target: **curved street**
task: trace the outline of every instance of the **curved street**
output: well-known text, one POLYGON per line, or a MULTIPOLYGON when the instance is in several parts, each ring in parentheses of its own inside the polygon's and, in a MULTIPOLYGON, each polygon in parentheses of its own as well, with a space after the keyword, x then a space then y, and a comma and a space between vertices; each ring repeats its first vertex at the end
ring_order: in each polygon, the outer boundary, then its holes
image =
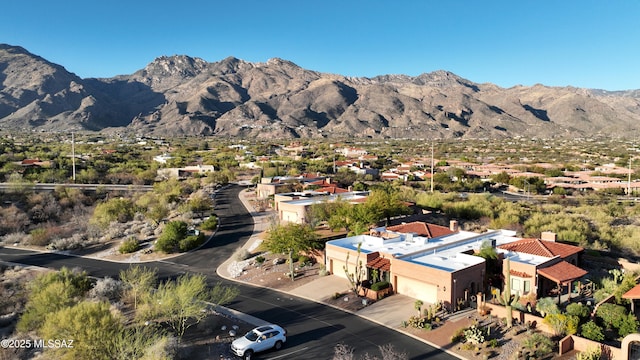
MULTIPOLYGON (((423 342, 349 313, 278 291, 233 282, 222 278, 216 274, 216 268, 231 257, 237 249, 249 239, 253 232, 253 219, 237 196, 243 188, 239 186, 230 186, 219 192, 216 198, 216 210, 220 223, 219 229, 213 238, 198 250, 165 260, 149 262, 143 265, 157 269, 160 278, 170 278, 188 272, 205 274, 212 285, 218 282, 239 286, 241 295, 227 307, 284 327, 288 330, 288 338, 286 346, 278 352, 269 352, 259 355, 257 359, 332 359, 335 344, 343 343, 352 347, 357 358, 365 354, 378 355, 378 346, 392 344, 397 351, 406 353, 409 359, 457 359, 444 351, 431 347, 423 342)), ((91 276, 116 278, 121 270, 127 268, 129 264, 51 253, 45 253, 0 247, 0 261, 53 268, 70 267, 79 267, 86 270, 91 276)))

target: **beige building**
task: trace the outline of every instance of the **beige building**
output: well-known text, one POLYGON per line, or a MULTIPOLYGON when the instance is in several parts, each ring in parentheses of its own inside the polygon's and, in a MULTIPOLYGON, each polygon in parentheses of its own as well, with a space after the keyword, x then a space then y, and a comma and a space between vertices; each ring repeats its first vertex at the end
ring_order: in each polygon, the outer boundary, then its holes
POLYGON ((503 230, 489 231, 481 234, 458 230, 457 222, 452 221, 449 228, 436 225, 415 222, 391 227, 383 227, 372 230, 369 235, 352 236, 327 242, 325 255, 326 267, 334 275, 346 278, 345 265, 349 273, 355 273, 357 263, 362 262, 362 279, 371 280, 375 270, 380 279, 388 281, 396 293, 403 294, 432 304, 441 302, 450 307, 462 301, 473 299, 478 292, 483 292, 486 265, 484 259, 474 255, 485 242, 491 244, 503 258, 509 257, 512 290, 523 295, 530 293, 542 295, 557 288, 569 290, 570 283, 587 273, 576 266, 583 248, 537 239, 523 239, 516 237, 514 231, 503 230))
POLYGON ((283 193, 274 195, 274 207, 278 215, 278 219, 282 222, 289 222, 303 224, 309 221, 308 216, 309 208, 314 204, 324 202, 332 202, 340 199, 347 202, 357 203, 365 201, 368 196, 368 192, 348 192, 335 194, 331 194, 327 192, 317 191, 306 191, 304 192, 299 192, 283 193))

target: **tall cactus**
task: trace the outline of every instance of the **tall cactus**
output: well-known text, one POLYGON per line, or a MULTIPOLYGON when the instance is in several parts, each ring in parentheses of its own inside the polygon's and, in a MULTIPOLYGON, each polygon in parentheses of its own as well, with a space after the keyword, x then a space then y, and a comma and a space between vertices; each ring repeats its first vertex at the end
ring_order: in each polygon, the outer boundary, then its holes
POLYGON ((501 303, 505 306, 507 314, 506 319, 506 324, 507 328, 511 328, 513 324, 512 317, 512 306, 519 301, 519 296, 517 293, 512 300, 511 295, 510 261, 507 257, 504 261, 505 263, 505 270, 506 274, 505 279, 505 284, 504 291, 499 298, 501 303))

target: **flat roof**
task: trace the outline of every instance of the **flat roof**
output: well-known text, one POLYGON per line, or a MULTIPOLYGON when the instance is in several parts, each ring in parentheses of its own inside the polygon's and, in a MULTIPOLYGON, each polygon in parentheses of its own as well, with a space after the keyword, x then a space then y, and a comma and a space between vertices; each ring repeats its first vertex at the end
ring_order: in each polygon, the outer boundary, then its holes
MULTIPOLYGON (((429 238, 412 234, 389 232, 383 232, 382 236, 360 235, 329 241, 328 244, 352 250, 356 250, 359 244, 362 253, 367 254, 377 251, 398 259, 439 269, 444 271, 453 272, 485 262, 483 258, 463 253, 472 250, 477 252, 485 241, 491 241, 499 245, 519 240, 513 231, 497 230, 480 234, 472 232, 460 231, 456 233, 434 238, 429 238)), ((549 260, 549 258, 534 259, 534 255, 522 254, 527 256, 526 261, 549 260)), ((524 258, 519 260, 514 252, 510 257, 512 261, 524 262, 524 258)))
MULTIPOLYGON (((333 201, 339 198, 345 201, 350 201, 360 199, 367 198, 369 192, 350 192, 335 194, 331 194, 324 192, 320 192, 319 195, 311 196, 307 198, 303 198, 292 200, 287 200, 280 202, 283 203, 290 204, 294 205, 305 206, 328 201, 333 201)), ((277 194, 280 196, 283 194, 277 194)))

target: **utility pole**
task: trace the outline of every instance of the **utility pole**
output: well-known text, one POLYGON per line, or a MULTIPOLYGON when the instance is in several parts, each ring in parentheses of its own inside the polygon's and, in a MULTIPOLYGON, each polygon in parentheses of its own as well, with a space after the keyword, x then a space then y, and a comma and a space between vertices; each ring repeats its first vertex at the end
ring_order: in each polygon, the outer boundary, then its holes
POLYGON ((628 177, 627 192, 627 196, 630 197, 631 197, 631 157, 629 160, 628 177))
POLYGON ((433 193, 434 189, 434 147, 433 142, 432 140, 431 149, 431 175, 430 188, 430 192, 433 193))
POLYGON ((333 158, 333 173, 335 176, 336 172, 336 156, 334 151, 333 158))
POLYGON ((72 179, 75 184, 76 178, 76 174, 75 155, 75 142, 74 133, 72 132, 72 175, 72 179))

